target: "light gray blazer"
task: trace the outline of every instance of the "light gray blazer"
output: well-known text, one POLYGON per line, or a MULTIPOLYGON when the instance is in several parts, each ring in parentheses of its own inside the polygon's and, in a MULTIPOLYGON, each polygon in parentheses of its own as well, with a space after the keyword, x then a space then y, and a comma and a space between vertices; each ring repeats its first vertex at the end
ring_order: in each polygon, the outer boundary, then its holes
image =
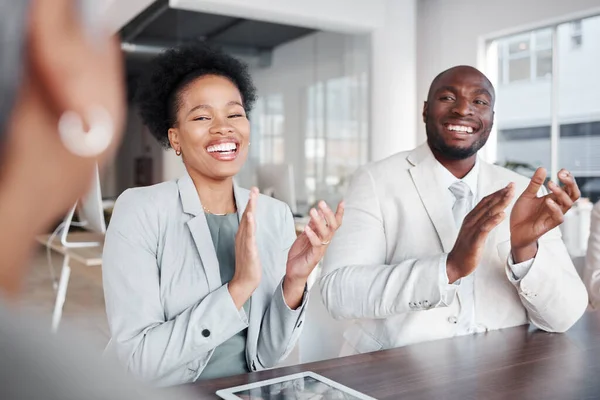
MULTIPOLYGON (((263 271, 261 283, 251 297, 249 315, 236 308, 226 285, 221 284, 218 261, 204 212, 192 179, 187 174, 180 179, 152 186, 127 190, 118 199, 107 231, 103 256, 103 277, 107 316, 112 337, 106 351, 117 356, 130 372, 142 379, 163 386, 192 382, 198 379, 216 347, 247 327, 246 360, 251 371, 273 367, 288 355, 300 335, 308 293, 304 294, 303 304, 296 310, 289 309, 284 301, 282 287, 288 251, 296 237, 292 214, 288 206, 274 199, 260 195, 256 209, 257 243, 263 271)), ((233 186, 238 212, 241 218, 249 197, 249 191, 233 186)))

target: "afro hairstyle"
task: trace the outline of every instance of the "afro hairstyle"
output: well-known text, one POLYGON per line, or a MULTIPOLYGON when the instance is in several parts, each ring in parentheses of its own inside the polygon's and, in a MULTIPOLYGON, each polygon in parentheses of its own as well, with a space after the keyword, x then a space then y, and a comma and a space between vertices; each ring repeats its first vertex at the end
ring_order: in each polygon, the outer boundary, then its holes
POLYGON ((169 147, 168 130, 176 125, 176 117, 180 104, 180 94, 191 82, 200 77, 207 75, 216 75, 229 79, 240 91, 245 112, 249 114, 256 99, 256 89, 252 81, 247 65, 217 48, 205 42, 196 41, 166 51, 156 57, 151 63, 145 74, 141 76, 137 86, 135 97, 143 123, 147 126, 151 134, 165 147, 169 147))

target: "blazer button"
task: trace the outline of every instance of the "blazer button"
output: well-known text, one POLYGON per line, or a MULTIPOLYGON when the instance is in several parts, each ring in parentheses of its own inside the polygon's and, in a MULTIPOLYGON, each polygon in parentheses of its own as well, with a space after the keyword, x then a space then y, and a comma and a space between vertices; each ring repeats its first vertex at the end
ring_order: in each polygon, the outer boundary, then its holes
POLYGON ((201 333, 203 337, 207 338, 208 337, 209 337, 211 333, 208 329, 203 329, 201 333))
POLYGON ((448 322, 453 323, 451 324, 456 324, 457 322, 457 318, 454 316, 452 316, 448 318, 448 322))

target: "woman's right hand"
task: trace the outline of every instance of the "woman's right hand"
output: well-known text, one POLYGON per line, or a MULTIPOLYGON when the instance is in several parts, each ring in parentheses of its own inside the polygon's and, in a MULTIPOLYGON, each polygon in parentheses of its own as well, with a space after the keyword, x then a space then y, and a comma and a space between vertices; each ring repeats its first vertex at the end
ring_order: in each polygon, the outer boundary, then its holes
POLYGON ((235 252, 236 262, 234 275, 228 286, 232 298, 238 310, 242 308, 243 304, 247 301, 258 286, 260 282, 262 273, 262 268, 256 243, 256 232, 255 213, 258 191, 256 188, 252 188, 247 206, 241 219, 235 242, 235 252))

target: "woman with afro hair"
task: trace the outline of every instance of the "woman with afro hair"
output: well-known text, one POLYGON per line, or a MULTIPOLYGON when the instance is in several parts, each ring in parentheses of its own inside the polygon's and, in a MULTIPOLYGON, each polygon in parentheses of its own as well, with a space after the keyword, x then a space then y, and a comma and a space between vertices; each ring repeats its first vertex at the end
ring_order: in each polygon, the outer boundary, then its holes
POLYGON ((247 190, 237 186, 233 179, 247 159, 250 134, 248 115, 256 98, 255 89, 246 66, 236 59, 202 42, 195 42, 165 52, 156 58, 140 83, 136 97, 143 121, 155 137, 181 157, 187 173, 179 179, 152 186, 126 190, 117 200, 106 236, 103 258, 103 277, 106 306, 111 335, 107 352, 115 354, 131 373, 160 387, 244 373, 274 367, 290 353, 300 335, 308 297, 306 280, 322 257, 333 235, 342 222, 343 204, 339 205, 335 213, 323 202, 310 212, 311 220, 302 234, 296 236, 292 213, 286 204, 258 193, 257 189, 247 190))

